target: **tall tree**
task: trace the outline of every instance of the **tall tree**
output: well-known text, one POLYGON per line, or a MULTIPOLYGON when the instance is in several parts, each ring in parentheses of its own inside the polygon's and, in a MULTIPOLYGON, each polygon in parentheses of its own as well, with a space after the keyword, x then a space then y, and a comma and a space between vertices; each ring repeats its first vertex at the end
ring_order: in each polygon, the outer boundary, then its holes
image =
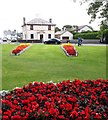
POLYGON ((105 0, 101 1, 103 2, 97 2, 95 1, 90 3, 89 6, 88 11, 88 15, 91 15, 91 21, 93 21, 97 18, 96 17, 104 19, 103 20, 105 25, 106 23, 107 25, 108 17, 108 2, 105 0), (99 17, 98 15, 99 13, 99 17))
POLYGON ((91 18, 90 22, 94 21, 98 16, 99 19, 103 19, 102 20, 105 26, 106 24, 108 27, 108 1, 106 0, 80 0, 81 5, 82 4, 86 2, 89 2, 89 5, 87 11, 88 15, 92 16, 91 17, 91 18))
POLYGON ((94 21, 97 17, 100 19, 101 19, 100 28, 100 32, 103 40, 105 37, 105 43, 108 43, 108 0, 80 0, 81 4, 85 2, 90 2, 87 10, 88 15, 92 16, 91 17, 91 18, 90 22, 94 21))

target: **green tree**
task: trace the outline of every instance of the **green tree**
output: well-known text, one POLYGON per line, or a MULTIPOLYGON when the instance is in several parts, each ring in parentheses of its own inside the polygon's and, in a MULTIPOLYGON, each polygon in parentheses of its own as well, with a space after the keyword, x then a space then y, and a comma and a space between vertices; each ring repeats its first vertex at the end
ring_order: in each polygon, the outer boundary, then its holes
POLYGON ((99 36, 102 37, 102 41, 105 37, 106 43, 108 43, 108 34, 107 36, 108 32, 108 1, 106 0, 80 0, 81 4, 85 3, 83 2, 88 2, 89 1, 90 2, 87 10, 88 15, 92 16, 91 17, 90 23, 94 21, 96 18, 101 19, 100 27, 99 36))
POLYGON ((69 25, 64 25, 62 29, 65 30, 65 29, 69 31, 69 32, 73 32, 73 26, 69 25))
POLYGON ((90 23, 91 22, 92 22, 97 18, 102 19, 102 20, 105 26, 106 24, 108 27, 108 1, 106 0, 80 0, 81 4, 86 3, 84 2, 89 2, 89 5, 87 11, 88 15, 92 16, 91 17, 90 23))
POLYGON ((62 30, 58 27, 55 27, 55 32, 60 31, 62 30))

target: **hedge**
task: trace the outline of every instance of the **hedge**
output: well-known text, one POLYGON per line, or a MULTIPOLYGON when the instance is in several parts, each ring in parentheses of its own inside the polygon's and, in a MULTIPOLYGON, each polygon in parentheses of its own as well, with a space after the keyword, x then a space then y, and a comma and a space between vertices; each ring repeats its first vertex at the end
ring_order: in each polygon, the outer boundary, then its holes
POLYGON ((84 39, 100 39, 98 35, 100 33, 96 32, 90 32, 86 33, 76 33, 73 37, 74 39, 78 39, 78 37, 80 37, 84 39))

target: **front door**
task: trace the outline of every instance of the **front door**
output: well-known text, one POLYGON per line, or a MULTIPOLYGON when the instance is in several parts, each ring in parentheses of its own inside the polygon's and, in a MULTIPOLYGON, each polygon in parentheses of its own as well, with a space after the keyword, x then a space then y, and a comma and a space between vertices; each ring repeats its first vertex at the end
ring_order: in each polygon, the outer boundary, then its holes
POLYGON ((43 42, 43 34, 40 34, 40 41, 43 42))

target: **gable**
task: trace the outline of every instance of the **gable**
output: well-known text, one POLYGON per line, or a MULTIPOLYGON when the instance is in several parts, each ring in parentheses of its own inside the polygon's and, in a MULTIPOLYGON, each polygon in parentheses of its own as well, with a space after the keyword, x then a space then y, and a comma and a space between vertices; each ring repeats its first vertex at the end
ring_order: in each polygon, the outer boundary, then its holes
POLYGON ((60 36, 73 36, 73 34, 68 31, 66 31, 60 36))
POLYGON ((92 29, 90 27, 86 26, 79 30, 80 32, 85 31, 92 31, 92 29))

